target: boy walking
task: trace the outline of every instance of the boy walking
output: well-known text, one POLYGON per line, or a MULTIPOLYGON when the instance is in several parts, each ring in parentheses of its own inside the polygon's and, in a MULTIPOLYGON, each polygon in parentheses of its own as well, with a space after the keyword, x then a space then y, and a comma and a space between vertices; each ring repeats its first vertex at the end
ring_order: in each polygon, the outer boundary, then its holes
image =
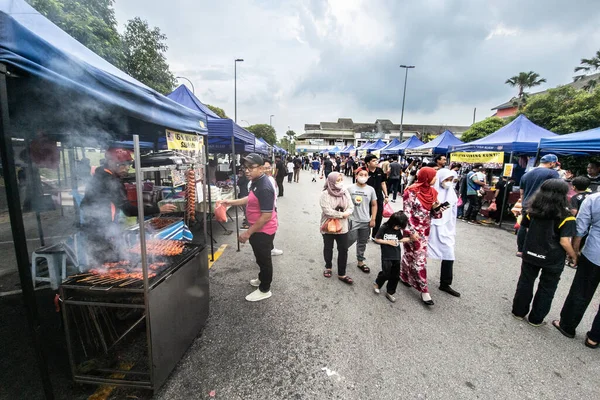
POLYGON ((370 272, 369 267, 365 265, 365 259, 364 255, 369 238, 371 228, 374 227, 377 213, 377 196, 374 189, 366 184, 369 177, 367 169, 362 168, 356 169, 356 183, 352 185, 347 189, 354 204, 354 209, 353 213, 349 218, 350 225, 349 229, 348 248, 356 242, 356 247, 357 267, 366 273, 370 272))

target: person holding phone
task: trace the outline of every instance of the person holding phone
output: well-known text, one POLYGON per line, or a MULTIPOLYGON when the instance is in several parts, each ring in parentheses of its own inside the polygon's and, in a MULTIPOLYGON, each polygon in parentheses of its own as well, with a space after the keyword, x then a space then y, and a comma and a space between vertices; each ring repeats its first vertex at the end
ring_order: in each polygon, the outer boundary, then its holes
POLYGON ((437 179, 434 187, 438 194, 438 202, 442 202, 441 207, 448 208, 442 214, 441 218, 436 219, 432 219, 427 253, 428 257, 441 260, 440 290, 458 298, 461 294, 451 287, 453 279, 453 266, 455 258, 455 244, 458 198, 454 188, 454 180, 457 176, 456 172, 448 169, 442 168, 437 172, 437 179))
POLYGON ((422 167, 417 174, 417 181, 406 189, 403 195, 404 211, 409 221, 409 231, 417 240, 403 244, 404 248, 401 265, 400 278, 404 286, 412 286, 421 293, 421 298, 424 304, 430 306, 434 305, 428 289, 426 265, 427 265, 427 250, 432 218, 440 218, 445 209, 438 201, 438 192, 433 186, 436 182, 436 170, 429 167, 422 167))

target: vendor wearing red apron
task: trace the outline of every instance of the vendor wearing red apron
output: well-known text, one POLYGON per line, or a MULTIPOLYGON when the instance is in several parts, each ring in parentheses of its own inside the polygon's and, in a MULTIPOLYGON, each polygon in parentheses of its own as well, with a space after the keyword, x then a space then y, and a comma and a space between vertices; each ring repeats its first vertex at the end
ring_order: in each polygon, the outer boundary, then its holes
MULTIPOLYGON (((122 258, 118 247, 123 246, 119 216, 120 212, 129 217, 138 215, 138 207, 127 200, 126 190, 122 180, 128 173, 133 161, 130 150, 111 148, 106 151, 104 165, 97 168, 86 188, 84 197, 81 203, 82 223, 82 230, 87 238, 88 254, 94 259, 89 261, 96 263, 101 263, 109 261, 118 261, 122 258)), ((150 205, 145 206, 144 215, 150 215, 172 212, 177 209, 174 205, 168 204, 161 207, 150 205)))

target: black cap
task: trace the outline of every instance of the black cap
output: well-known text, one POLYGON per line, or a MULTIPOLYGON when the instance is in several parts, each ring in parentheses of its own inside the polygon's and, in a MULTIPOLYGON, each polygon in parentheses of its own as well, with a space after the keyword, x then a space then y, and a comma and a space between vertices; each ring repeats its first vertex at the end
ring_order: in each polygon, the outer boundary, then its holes
POLYGON ((243 158, 243 160, 251 165, 264 165, 264 161, 263 157, 256 153, 251 153, 249 154, 243 158))

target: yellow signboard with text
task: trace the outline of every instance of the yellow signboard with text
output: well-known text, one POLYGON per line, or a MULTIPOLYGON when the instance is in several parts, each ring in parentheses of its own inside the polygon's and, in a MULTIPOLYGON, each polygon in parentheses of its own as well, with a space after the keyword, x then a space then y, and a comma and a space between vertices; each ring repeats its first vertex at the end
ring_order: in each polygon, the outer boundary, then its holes
POLYGON ((167 146, 169 150, 181 150, 190 151, 196 153, 200 152, 203 144, 203 137, 199 135, 190 134, 186 134, 170 130, 166 130, 167 142, 167 146))
POLYGON ((504 152, 455 152, 451 153, 450 160, 453 163, 463 163, 478 164, 476 163, 485 164, 503 164, 504 160, 504 152))

